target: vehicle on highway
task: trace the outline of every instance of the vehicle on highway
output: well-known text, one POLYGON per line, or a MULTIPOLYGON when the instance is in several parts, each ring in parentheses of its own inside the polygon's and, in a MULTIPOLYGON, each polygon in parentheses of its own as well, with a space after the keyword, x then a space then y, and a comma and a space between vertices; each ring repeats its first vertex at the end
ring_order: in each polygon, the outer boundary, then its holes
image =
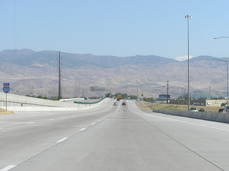
POLYGON ((118 104, 118 102, 114 102, 113 105, 113 106, 117 106, 118 104))
POLYGON ((229 113, 229 106, 227 104, 225 107, 224 105, 223 113, 229 113))
POLYGON ((126 106, 126 102, 122 102, 122 106, 126 106))
POLYGON ((224 109, 220 109, 219 108, 218 113, 222 113, 224 109))
POLYGON ((197 108, 192 107, 192 108, 189 109, 190 112, 198 112, 197 108))
POLYGON ((204 112, 206 111, 202 108, 198 111, 200 112, 204 112))

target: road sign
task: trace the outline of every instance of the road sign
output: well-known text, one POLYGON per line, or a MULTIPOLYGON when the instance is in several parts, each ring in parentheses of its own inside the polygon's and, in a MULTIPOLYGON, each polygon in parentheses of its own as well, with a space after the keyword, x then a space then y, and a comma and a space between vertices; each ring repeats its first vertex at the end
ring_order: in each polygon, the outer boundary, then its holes
POLYGON ((3 89, 4 93, 8 93, 10 90, 9 86, 7 89, 7 87, 3 87, 3 89))
POLYGON ((10 91, 10 83, 3 83, 3 90, 6 94, 7 93, 10 91))
POLYGON ((7 109, 7 94, 10 90, 10 83, 3 83, 3 90, 6 94, 6 111, 7 109))
POLYGON ((10 83, 3 83, 3 87, 9 87, 10 85, 10 83))

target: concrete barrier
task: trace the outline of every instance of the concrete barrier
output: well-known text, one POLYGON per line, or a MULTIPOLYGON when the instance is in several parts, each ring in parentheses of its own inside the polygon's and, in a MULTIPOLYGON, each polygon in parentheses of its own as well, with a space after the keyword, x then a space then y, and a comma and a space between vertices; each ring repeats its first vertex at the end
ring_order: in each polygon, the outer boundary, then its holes
POLYGON ((98 100, 97 99, 89 102, 87 101, 74 101, 75 104, 96 104, 102 101, 103 100, 105 99, 103 98, 102 98, 98 100))
POLYGON ((229 123, 229 113, 221 113, 205 112, 196 112, 180 111, 176 111, 160 110, 153 110, 153 112, 155 112, 165 114, 178 116, 192 118, 205 120, 212 121, 220 122, 225 123, 229 123))
MULTIPOLYGON (((94 104, 80 104, 65 102, 49 100, 36 98, 24 96, 17 95, 11 94, 7 94, 7 109, 11 111, 63 111, 76 110, 80 110, 87 109, 95 107, 99 105, 103 102, 107 100, 106 99, 94 104)), ((6 94, 4 93, 0 93, 0 107, 4 109, 6 105, 6 94)))

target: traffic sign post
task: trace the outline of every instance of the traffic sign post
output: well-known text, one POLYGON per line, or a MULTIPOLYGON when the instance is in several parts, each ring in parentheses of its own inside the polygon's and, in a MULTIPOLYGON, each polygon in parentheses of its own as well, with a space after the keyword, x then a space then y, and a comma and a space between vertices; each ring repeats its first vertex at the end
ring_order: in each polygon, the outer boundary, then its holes
POLYGON ((7 94, 10 90, 10 83, 3 83, 3 90, 6 95, 6 111, 7 109, 7 94))

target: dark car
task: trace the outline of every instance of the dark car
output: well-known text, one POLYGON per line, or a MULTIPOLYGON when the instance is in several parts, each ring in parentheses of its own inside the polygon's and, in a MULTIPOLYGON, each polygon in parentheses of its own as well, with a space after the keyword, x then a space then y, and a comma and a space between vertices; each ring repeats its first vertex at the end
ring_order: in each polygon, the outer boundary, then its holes
POLYGON ((126 106, 126 102, 122 102, 122 106, 126 106))
POLYGON ((223 111, 223 109, 219 109, 218 112, 218 113, 222 113, 223 111))
POLYGON ((205 112, 203 108, 202 108, 198 111, 201 112, 205 112))

